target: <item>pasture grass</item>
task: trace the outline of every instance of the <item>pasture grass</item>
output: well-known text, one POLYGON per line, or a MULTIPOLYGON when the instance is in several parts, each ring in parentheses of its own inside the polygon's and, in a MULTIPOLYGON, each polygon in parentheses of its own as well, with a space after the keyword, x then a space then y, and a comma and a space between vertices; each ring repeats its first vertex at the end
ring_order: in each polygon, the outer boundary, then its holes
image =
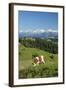
POLYGON ((50 57, 51 54, 52 56, 52 54, 42 50, 35 48, 28 48, 22 45, 20 45, 19 48, 19 78, 39 78, 50 77, 54 77, 58 76, 58 55, 57 54, 53 54, 53 58, 50 57), (43 55, 45 60, 45 64, 41 64, 37 66, 34 67, 32 64, 33 63, 32 56, 34 53, 38 53, 38 55, 43 55))

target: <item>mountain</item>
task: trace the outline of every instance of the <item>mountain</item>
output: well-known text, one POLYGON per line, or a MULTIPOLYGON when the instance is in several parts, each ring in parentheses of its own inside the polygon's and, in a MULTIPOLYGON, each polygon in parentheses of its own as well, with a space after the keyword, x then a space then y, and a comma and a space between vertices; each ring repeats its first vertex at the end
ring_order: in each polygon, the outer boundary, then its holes
POLYGON ((21 33, 19 33, 19 38, 23 38, 25 37, 29 38, 27 37, 34 38, 49 38, 58 37, 58 32, 46 32, 40 33, 36 33, 26 32, 28 33, 23 32, 21 33))

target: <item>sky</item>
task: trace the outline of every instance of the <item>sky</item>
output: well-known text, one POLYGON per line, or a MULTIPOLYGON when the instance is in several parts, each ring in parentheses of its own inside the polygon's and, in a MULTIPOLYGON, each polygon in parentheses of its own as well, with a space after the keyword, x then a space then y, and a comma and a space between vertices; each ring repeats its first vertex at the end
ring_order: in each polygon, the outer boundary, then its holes
POLYGON ((58 32, 58 13, 54 12, 56 13, 52 12, 42 12, 28 11, 19 11, 18 14, 18 25, 19 33, 26 32, 24 33, 30 32, 35 33, 39 33, 42 32, 40 33, 49 32, 58 32))

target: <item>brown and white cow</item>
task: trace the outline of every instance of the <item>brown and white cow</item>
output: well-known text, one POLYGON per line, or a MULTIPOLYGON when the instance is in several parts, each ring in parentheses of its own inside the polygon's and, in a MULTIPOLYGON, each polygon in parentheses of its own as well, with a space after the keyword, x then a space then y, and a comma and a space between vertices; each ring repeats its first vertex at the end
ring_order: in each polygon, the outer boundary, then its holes
POLYGON ((33 62, 34 66, 38 65, 42 63, 46 63, 45 62, 43 55, 42 55, 38 57, 34 57, 33 60, 33 62))

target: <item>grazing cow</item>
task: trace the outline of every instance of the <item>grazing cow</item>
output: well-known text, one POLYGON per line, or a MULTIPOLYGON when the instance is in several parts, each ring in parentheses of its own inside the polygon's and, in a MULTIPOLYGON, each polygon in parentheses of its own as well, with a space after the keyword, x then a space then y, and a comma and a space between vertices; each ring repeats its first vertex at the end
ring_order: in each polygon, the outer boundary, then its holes
POLYGON ((40 64, 43 63, 45 63, 44 57, 41 55, 39 58, 40 64))
POLYGON ((34 59, 33 57, 33 65, 35 66, 39 64, 39 57, 35 57, 34 59))
POLYGON ((38 65, 42 63, 45 63, 45 61, 42 55, 38 57, 35 57, 33 60, 34 64, 33 62, 34 66, 38 65))

